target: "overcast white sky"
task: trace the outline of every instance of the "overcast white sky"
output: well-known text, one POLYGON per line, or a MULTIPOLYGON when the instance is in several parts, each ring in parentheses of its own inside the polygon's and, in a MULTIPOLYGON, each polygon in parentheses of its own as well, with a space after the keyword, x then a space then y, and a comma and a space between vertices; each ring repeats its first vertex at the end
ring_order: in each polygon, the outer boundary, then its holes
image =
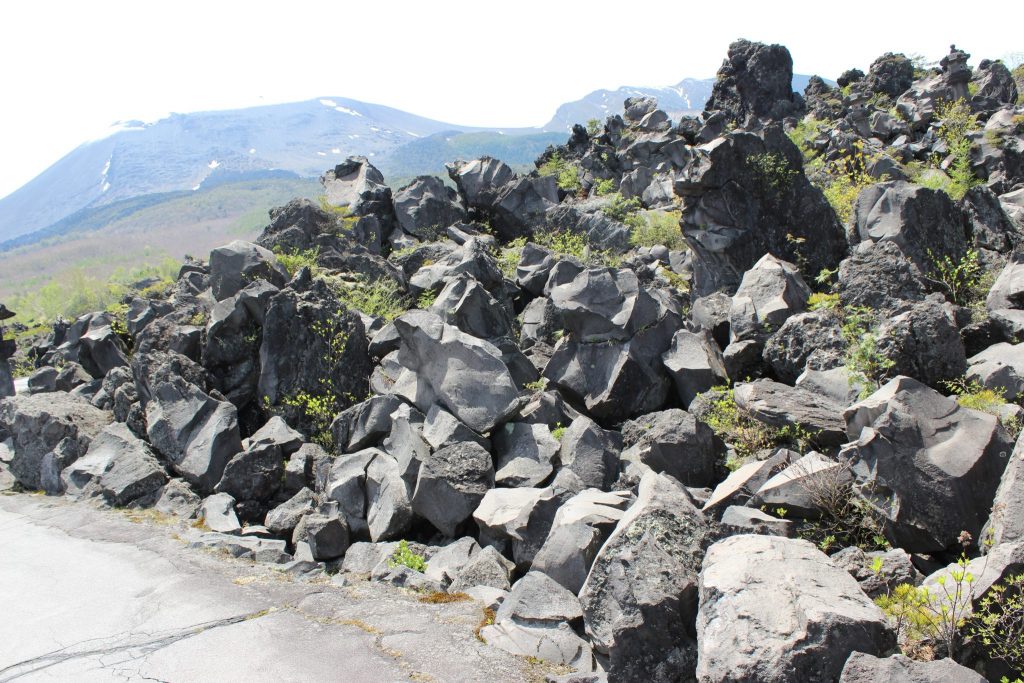
POLYGON ((338 96, 379 103, 455 124, 504 127, 544 125, 559 104, 598 89, 632 85, 669 86, 684 77, 712 77, 734 38, 785 43, 793 55, 796 71, 834 77, 849 66, 863 68, 886 50, 939 58, 952 42, 972 53, 972 63, 1024 50, 1019 0, 997 0, 974 6, 963 2, 900 3, 865 0, 856 3, 662 0, 569 2, 561 0, 520 0, 510 3, 476 0, 400 2, 395 0, 332 1, 186 0, 159 2, 108 0, 26 0, 0 5, 0 93, 0 197, 16 189, 85 140, 95 137, 115 120, 154 120, 168 113, 229 108, 338 96))

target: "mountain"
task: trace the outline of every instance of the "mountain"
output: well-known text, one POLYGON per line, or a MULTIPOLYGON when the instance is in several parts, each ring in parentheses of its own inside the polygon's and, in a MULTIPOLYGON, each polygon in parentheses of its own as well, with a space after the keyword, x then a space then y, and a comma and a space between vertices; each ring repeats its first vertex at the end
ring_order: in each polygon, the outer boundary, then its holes
MULTIPOLYGON (((45 228, 78 211, 148 194, 195 190, 226 176, 241 181, 272 170, 290 171, 295 176, 317 176, 343 158, 356 154, 378 159, 410 141, 446 131, 473 132, 484 130, 431 120, 388 107, 332 96, 303 102, 221 111, 175 114, 154 123, 134 121, 117 123, 107 137, 81 145, 17 191, 0 200, 0 243, 45 228)), ((537 133, 539 129, 504 129, 505 134, 537 133)))
MULTIPOLYGON (((578 100, 566 103, 560 106, 551 120, 542 127, 546 131, 568 131, 576 123, 584 123, 592 119, 604 120, 608 115, 623 113, 623 103, 628 97, 648 96, 656 98, 660 107, 674 120, 682 116, 699 114, 710 96, 716 78, 697 79, 687 78, 673 86, 663 87, 646 87, 624 86, 614 90, 596 90, 578 100)), ((810 75, 794 74, 792 83, 793 90, 802 93, 806 86, 810 75)), ((825 79, 830 85, 835 84, 825 79)))

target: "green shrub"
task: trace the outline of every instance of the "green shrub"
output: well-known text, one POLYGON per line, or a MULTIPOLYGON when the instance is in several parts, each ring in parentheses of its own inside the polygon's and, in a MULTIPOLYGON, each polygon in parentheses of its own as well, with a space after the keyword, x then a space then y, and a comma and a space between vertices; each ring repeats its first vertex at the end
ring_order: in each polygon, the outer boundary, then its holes
POLYGON ((381 278, 376 280, 360 277, 353 281, 347 281, 337 277, 324 277, 336 297, 348 307, 358 310, 365 314, 390 321, 410 308, 410 304, 395 282, 389 278, 381 278))
POLYGON ((337 232, 342 233, 347 233, 351 231, 359 221, 359 217, 351 214, 351 207, 347 206, 342 207, 331 204, 328 200, 326 195, 320 195, 318 198, 320 208, 334 219, 337 232))
POLYGON ((285 269, 290 277, 295 275, 300 270, 304 267, 309 267, 313 276, 319 275, 321 271, 317 263, 320 254, 320 250, 319 246, 305 250, 294 249, 287 253, 279 244, 273 251, 278 261, 285 269))
POLYGON ((807 521, 800 531, 800 536, 816 544, 826 553, 854 546, 866 551, 888 549, 889 545, 883 534, 884 521, 880 513, 860 495, 855 490, 851 482, 849 461, 842 460, 838 467, 819 471, 810 476, 799 477, 798 481, 819 513, 818 517, 807 521))
POLYGON ((602 130, 602 125, 600 120, 596 118, 592 118, 587 121, 586 126, 587 132, 590 137, 594 137, 600 134, 602 130))
POLYGON ((727 463, 730 469, 735 469, 754 456, 760 451, 775 446, 779 439, 779 431, 751 417, 736 404, 733 390, 723 385, 711 389, 704 395, 709 399, 710 409, 702 419, 721 439, 732 446, 736 453, 738 460, 727 463))
POLYGON ((642 207, 639 199, 635 197, 626 200, 620 193, 615 193, 609 196, 611 200, 602 210, 605 215, 614 220, 621 222, 625 222, 627 218, 641 210, 642 207))
POLYGON ((808 300, 808 309, 812 311, 821 310, 837 310, 839 307, 839 295, 835 293, 816 293, 811 294, 808 300))
POLYGON ((577 164, 569 162, 562 157, 560 153, 555 152, 538 169, 538 173, 542 176, 555 176, 558 187, 570 193, 578 193, 582 187, 579 177, 579 168, 577 164))
POLYGON ((558 441, 561 442, 563 436, 566 430, 566 428, 559 423, 554 429, 550 430, 550 432, 553 438, 558 441))
POLYGON ((664 246, 673 251, 680 251, 688 249, 680 228, 681 211, 670 211, 648 210, 634 214, 635 218, 631 218, 627 224, 630 228, 630 241, 634 246, 643 247, 664 246))
POLYGON ((827 126, 827 122, 819 120, 812 116, 808 116, 803 119, 791 130, 787 134, 790 139, 800 150, 805 160, 808 161, 814 158, 818 153, 810 147, 811 142, 817 138, 827 126))
POLYGON ((950 392, 957 397, 958 404, 966 408, 988 413, 997 417, 1014 438, 1018 436, 1024 426, 1020 418, 1007 415, 1003 408, 1009 404, 1004 397, 1002 388, 992 389, 984 387, 978 380, 962 377, 943 383, 950 392))
POLYGON ((546 248, 556 255, 573 257, 590 267, 618 267, 621 262, 621 256, 610 251, 598 249, 590 244, 586 235, 566 230, 551 232, 542 232, 533 236, 534 243, 546 248))
POLYGON ((983 268, 979 260, 979 253, 977 249, 969 249, 961 259, 955 261, 947 255, 939 258, 929 248, 927 252, 932 266, 930 277, 943 283, 950 295, 951 300, 958 305, 971 308, 974 317, 983 318, 987 315, 984 305, 988 292, 994 281, 994 276, 983 268))
POLYGON ((1003 661, 1019 676, 1024 675, 1024 573, 1007 577, 1004 581, 996 583, 980 599, 967 629, 970 638, 980 643, 990 657, 1003 661))
POLYGON ((429 309, 437 299, 439 292, 432 290, 424 290, 417 299, 416 307, 420 309, 429 309))
POLYGON ((594 191, 597 196, 605 196, 616 192, 616 184, 614 178, 610 178, 606 179, 601 179, 596 181, 594 185, 594 191))
POLYGON ((950 183, 947 193, 955 200, 961 199, 970 188, 983 182, 975 176, 971 168, 970 157, 971 142, 969 134, 979 129, 977 116, 971 112, 970 106, 963 98, 953 102, 940 103, 936 109, 936 116, 941 121, 938 131, 939 136, 945 141, 953 160, 948 169, 950 183))
POLYGON ((303 415, 311 426, 313 440, 329 452, 333 451, 334 444, 333 435, 330 429, 331 424, 340 410, 337 398, 329 393, 312 394, 302 390, 292 395, 281 397, 280 405, 295 409, 303 415))
POLYGON ((747 157, 746 162, 759 181, 765 194, 777 197, 787 192, 791 187, 795 177, 800 173, 797 169, 793 169, 781 154, 773 153, 764 153, 747 157))
POLYGON ((895 363, 884 355, 878 347, 878 320, 876 312, 866 307, 849 307, 844 312, 844 321, 842 327, 842 336, 847 346, 845 356, 845 365, 851 386, 859 387, 861 397, 864 398, 880 386, 895 363))
POLYGON ((515 279, 517 267, 522 255, 522 251, 527 241, 525 237, 520 237, 513 240, 501 249, 497 257, 498 265, 505 277, 509 279, 515 279))
POLYGON ((421 573, 425 572, 427 568, 427 564, 423 556, 413 552, 410 548, 407 540, 400 540, 398 546, 393 554, 387 561, 388 566, 392 568, 403 566, 421 573))

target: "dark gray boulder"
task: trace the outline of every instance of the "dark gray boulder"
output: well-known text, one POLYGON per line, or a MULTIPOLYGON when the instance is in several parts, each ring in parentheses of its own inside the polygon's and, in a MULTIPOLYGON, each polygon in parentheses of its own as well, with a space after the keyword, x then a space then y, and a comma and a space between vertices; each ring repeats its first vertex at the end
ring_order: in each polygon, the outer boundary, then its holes
POLYGON ((733 132, 695 149, 695 160, 676 176, 674 192, 683 198, 681 229, 692 254, 692 296, 701 297, 723 289, 731 294, 754 263, 768 253, 791 263, 800 263, 804 274, 815 275, 824 268, 834 268, 847 253, 847 243, 843 228, 821 191, 811 185, 802 172, 802 154, 779 128, 772 126, 759 133, 733 132))
POLYGON ((558 204, 558 192, 554 177, 520 177, 505 164, 489 156, 470 161, 457 161, 446 165, 448 175, 454 182, 467 206, 483 213, 490 218, 492 226, 501 239, 507 241, 521 235, 530 233, 535 225, 543 222, 546 211, 558 204))
POLYGON ((465 211, 455 190, 447 186, 436 176, 420 176, 394 194, 395 214, 400 227, 407 233, 423 240, 436 240, 448 226, 462 221, 465 217, 465 211))
POLYGON ((662 361, 666 370, 674 382, 677 393, 684 407, 688 407, 696 396, 718 385, 727 383, 728 379, 721 350, 715 342, 710 332, 706 330, 695 332, 680 330, 674 334, 670 348, 662 356, 662 361))
POLYGON ((557 456, 562 469, 574 472, 588 488, 608 490, 618 477, 620 455, 622 448, 622 438, 618 432, 603 429, 592 420, 584 416, 577 416, 561 433, 557 456))
POLYGON ((426 519, 445 536, 454 537, 461 524, 470 517, 481 501, 484 495, 494 484, 494 467, 489 453, 479 444, 472 442, 462 442, 446 446, 427 455, 420 466, 411 498, 412 511, 426 519))
POLYGON ((534 487, 544 485, 554 472, 554 459, 560 448, 560 442, 553 437, 547 424, 510 422, 497 429, 492 436, 495 456, 495 481, 499 486, 516 487, 534 487))
POLYGON ((934 261, 948 256, 955 262, 963 257, 967 248, 966 234, 962 214, 946 193, 901 181, 891 181, 870 186, 861 191, 855 203, 851 237, 854 242, 869 240, 874 242, 893 241, 910 260, 924 273, 934 269, 934 261))
POLYGON ((221 534, 230 534, 237 535, 241 533, 242 527, 237 517, 234 507, 236 502, 229 494, 219 493, 207 497, 203 500, 198 512, 197 517, 202 526, 211 531, 221 534))
POLYGON ((445 323, 451 325, 468 334, 481 339, 493 339, 513 336, 513 318, 508 309, 479 282, 467 274, 461 274, 449 280, 428 310, 443 318, 445 323))
POLYGON ((345 452, 354 452, 380 442, 391 430, 391 415, 402 403, 400 399, 393 395, 374 396, 341 412, 330 425, 336 447, 345 452))
POLYGON ((260 372, 258 387, 264 409, 280 415, 293 427, 311 437, 327 430, 334 415, 319 415, 303 406, 303 396, 321 400, 338 413, 367 394, 371 367, 366 336, 361 318, 353 311, 344 307, 321 280, 316 280, 304 291, 286 289, 273 296, 267 309, 259 358, 260 372))
POLYGON ((1024 393, 1024 344, 1003 343, 994 344, 967 360, 968 368, 966 375, 967 379, 975 381, 985 387, 993 390, 1007 400, 1013 402, 1024 393))
POLYGON ((685 486, 702 487, 713 485, 717 478, 716 474, 724 459, 725 446, 710 427, 687 412, 679 409, 672 409, 641 416, 625 423, 622 428, 623 444, 622 460, 642 463, 656 472, 670 475, 685 486))
POLYGON ((708 525, 688 494, 669 477, 650 472, 641 479, 636 502, 630 507, 598 554, 580 594, 586 631, 596 652, 606 657, 608 675, 624 680, 668 681, 692 678, 697 665, 696 600, 698 571, 709 537, 708 525))
POLYGON ((990 541, 994 545, 1005 543, 1024 543, 1024 439, 1018 438, 1001 478, 993 503, 990 515, 984 526, 984 532, 981 538, 990 541))
POLYGON ((288 500, 280 504, 268 512, 265 518, 265 525, 270 532, 283 537, 290 538, 294 530, 302 518, 313 511, 316 503, 316 496, 311 490, 303 488, 288 500))
POLYGON ((911 86, 914 80, 914 69, 913 62, 907 57, 901 53, 886 53, 873 61, 863 83, 871 92, 884 94, 892 98, 897 98, 911 86))
POLYGON ((217 301, 232 297, 256 279, 262 279, 279 288, 284 286, 288 279, 288 273, 270 250, 248 242, 237 240, 211 251, 210 258, 210 281, 212 293, 217 301))
POLYGON ((942 386, 943 382, 950 381, 962 376, 967 368, 965 349, 956 323, 955 312, 951 305, 941 300, 929 299, 907 305, 906 310, 881 322, 878 335, 878 351, 894 363, 887 376, 902 374, 914 377, 932 386, 942 386))
POLYGON ((921 269, 906 256, 898 243, 890 239, 879 242, 861 242, 851 251, 851 255, 840 264, 838 276, 840 303, 846 307, 865 307, 875 310, 889 312, 903 309, 905 302, 922 301, 929 290, 921 269))
POLYGON ((111 414, 96 408, 84 399, 60 392, 34 395, 22 394, 0 400, 0 434, 7 434, 11 439, 10 450, 14 453, 7 464, 16 481, 28 490, 44 489, 53 493, 61 492, 60 472, 78 458, 86 453, 91 442, 112 420, 111 414))
POLYGON ((854 578, 831 563, 827 556, 807 541, 762 535, 736 535, 710 546, 700 573, 700 605, 697 618, 698 646, 697 681, 708 683, 721 681, 779 683, 801 680, 836 680, 853 651, 885 656, 895 649, 896 639, 881 610, 863 593, 854 578), (752 580, 756 577, 771 577, 770 581, 752 580))
POLYGON ((863 401, 850 407, 845 413, 848 435, 854 441, 843 449, 841 456, 849 461, 862 495, 886 520, 885 533, 891 543, 910 552, 935 552, 955 545, 961 531, 966 531, 977 539, 990 508, 1011 448, 1009 437, 995 416, 961 407, 955 401, 908 377, 897 377, 863 401))
POLYGON ((242 449, 236 409, 232 404, 213 398, 194 385, 179 377, 168 377, 151 388, 151 397, 146 407, 147 434, 151 444, 169 463, 171 467, 201 492, 209 493, 220 480, 227 462, 242 449))
POLYGON ((487 433, 497 424, 510 416, 518 406, 518 389, 498 348, 490 343, 467 334, 452 326, 444 324, 436 315, 423 311, 411 311, 395 319, 395 326, 403 342, 397 361, 409 371, 396 383, 395 392, 405 396, 426 412, 434 402, 439 402, 461 421, 479 433, 487 433))
POLYGON ((841 319, 836 311, 829 309, 821 309, 793 315, 768 339, 764 346, 763 359, 770 367, 775 377, 783 382, 793 384, 806 369, 827 370, 843 366, 847 344, 843 338, 841 319))
POLYGON ((448 589, 452 593, 462 592, 475 586, 484 586, 507 591, 510 587, 510 577, 515 565, 504 557, 494 548, 490 546, 485 546, 457 571, 448 589))
POLYGON ((798 387, 793 387, 770 380, 760 380, 736 385, 733 393, 738 408, 757 420, 775 428, 797 427, 811 435, 814 442, 822 446, 837 446, 846 442, 846 430, 842 415, 845 407, 835 403, 811 391, 798 387))
POLYGON ((858 582, 863 590, 872 600, 882 595, 889 595, 901 584, 919 585, 924 578, 913 565, 911 556, 905 551, 897 548, 886 551, 874 551, 868 552, 856 547, 848 547, 832 555, 832 562, 852 575, 858 582))
POLYGON ((325 173, 319 180, 324 189, 326 203, 331 206, 349 210, 349 214, 355 216, 366 216, 376 214, 393 220, 392 190, 385 184, 383 175, 363 156, 352 156, 325 173))
POLYGON ((283 478, 285 462, 281 448, 275 444, 256 444, 249 447, 233 456, 225 465, 222 477, 214 489, 217 493, 224 492, 229 493, 238 501, 268 501, 279 489, 283 478))
POLYGON ((123 507, 136 500, 153 494, 167 482, 167 476, 149 445, 139 439, 123 424, 115 423, 109 425, 93 438, 85 455, 63 470, 61 476, 67 495, 74 497, 101 497, 109 504, 116 507, 123 507))
POLYGON ((722 111, 732 120, 743 123, 748 117, 778 120, 790 116, 803 114, 803 100, 792 90, 792 57, 785 47, 777 44, 769 45, 741 39, 730 44, 727 56, 718 72, 711 96, 705 105, 705 112, 722 111))
POLYGON ((314 513, 305 516, 303 520, 305 533, 305 539, 309 546, 314 560, 318 561, 331 560, 342 556, 349 546, 349 531, 344 521, 336 515, 329 515, 314 513))
POLYGON ((404 537, 412 520, 413 511, 407 486, 401 475, 398 462, 391 456, 378 451, 366 467, 365 474, 366 508, 366 522, 371 540, 375 541, 398 539, 404 537))
POLYGON ((767 253, 743 275, 738 289, 732 299, 730 310, 730 342, 752 339, 760 340, 781 326, 789 317, 806 309, 807 301, 811 293, 795 265, 779 259, 767 253))

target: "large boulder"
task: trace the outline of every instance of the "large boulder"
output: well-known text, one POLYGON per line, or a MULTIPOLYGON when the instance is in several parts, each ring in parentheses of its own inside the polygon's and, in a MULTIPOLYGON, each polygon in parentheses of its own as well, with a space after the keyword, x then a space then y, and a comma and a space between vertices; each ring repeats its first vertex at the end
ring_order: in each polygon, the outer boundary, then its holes
POLYGON ((500 238, 507 241, 524 234, 529 234, 537 224, 543 224, 546 211, 558 204, 558 192, 554 177, 521 177, 501 161, 486 156, 479 159, 468 161, 457 161, 446 165, 448 175, 454 182, 467 206, 480 212, 490 219, 492 226, 500 238))
POLYGON ((640 463, 659 473, 670 475, 685 486, 704 487, 716 483, 716 473, 724 461, 725 446, 710 427, 687 412, 679 409, 671 409, 641 416, 625 423, 622 428, 623 443, 624 449, 621 456, 623 460, 640 463))
POLYGON ((884 319, 879 326, 877 347, 880 354, 891 361, 893 365, 888 372, 890 377, 899 374, 912 376, 932 386, 939 386, 962 376, 967 369, 966 352, 956 321, 956 310, 947 302, 930 298, 923 301, 908 304, 903 312, 884 319))
POLYGON ((962 214, 946 193, 901 181, 891 181, 868 186, 859 194, 854 206, 852 239, 856 242, 870 240, 874 242, 894 241, 923 273, 934 269, 936 260, 948 257, 955 262, 963 257, 968 246, 962 214))
POLYGON ((303 292, 288 288, 273 296, 267 309, 259 355, 260 369, 258 389, 264 408, 282 415, 288 424, 310 436, 326 433, 335 415, 367 395, 371 369, 366 336, 362 320, 356 312, 344 307, 321 280, 315 280, 303 292), (321 410, 318 401, 324 404, 321 410))
POLYGON ((361 216, 377 213, 391 217, 393 211, 391 189, 385 183, 383 175, 363 156, 353 156, 329 170, 319 179, 324 189, 325 201, 328 205, 348 210, 349 214, 361 216))
POLYGON ((845 407, 806 389, 790 386, 769 380, 736 384, 734 395, 738 408, 757 420, 775 428, 798 428, 811 436, 814 442, 822 446, 838 446, 846 442, 846 432, 842 412, 845 407))
POLYGON ((723 111, 730 119, 742 123, 749 117, 778 120, 803 113, 803 101, 792 89, 792 58, 787 48, 779 44, 768 45, 741 39, 730 44, 727 57, 720 68, 710 97, 705 106, 705 112, 723 111))
POLYGON ((986 543, 991 542, 994 546, 1003 543, 1024 543, 1024 438, 1019 438, 1009 457, 993 502, 991 513, 984 527, 982 538, 986 543))
POLYGON ((852 250, 851 255, 840 264, 838 276, 840 303, 845 307, 863 307, 886 312, 900 310, 909 302, 924 300, 928 290, 922 271, 903 251, 897 242, 890 240, 878 242, 865 241, 859 244, 852 250))
POLYGON ((124 424, 114 422, 93 438, 85 455, 64 469, 61 475, 67 494, 74 497, 102 497, 108 504, 118 507, 123 507, 136 500, 153 494, 167 482, 167 476, 149 445, 135 436, 124 424))
POLYGON ((684 407, 688 407, 695 397, 717 385, 727 383, 728 379, 721 351, 709 331, 693 332, 679 329, 674 335, 669 350, 662 354, 662 361, 676 388, 677 393, 684 407))
POLYGON ((393 321, 402 341, 398 362, 408 371, 395 383, 395 393, 406 396, 425 412, 437 401, 465 424, 479 433, 486 433, 511 415, 518 406, 518 389, 499 349, 489 342, 476 338, 442 322, 440 318, 425 311, 411 311, 393 321))
POLYGON ((799 681, 836 681, 852 651, 885 656, 895 649, 896 639, 881 610, 863 593, 854 578, 831 563, 827 556, 807 541, 762 535, 736 535, 712 545, 703 561, 699 588, 697 680, 705 683, 728 681, 765 683, 799 681))
POLYGON ((0 434, 11 438, 10 450, 14 453, 7 464, 12 475, 24 488, 32 490, 44 489, 52 493, 61 493, 60 471, 85 454, 91 442, 113 419, 110 413, 98 409, 82 398, 60 392, 34 395, 22 394, 0 400, 0 434))
POLYGON ((871 65, 863 83, 872 92, 885 94, 891 98, 898 97, 911 86, 914 80, 914 69, 913 62, 902 53, 886 53, 874 61, 871 65))
POLYGON ((816 274, 824 268, 834 268, 846 254, 847 244, 843 228, 820 190, 812 186, 803 174, 801 153, 777 126, 772 126, 759 133, 733 132, 695 149, 695 158, 676 178, 673 191, 683 198, 681 229, 692 254, 692 295, 703 296, 722 290, 733 293, 746 272, 767 253, 791 263, 800 263, 804 273, 816 274))
POLYGON ((447 186, 437 176, 420 176, 394 194, 395 212, 399 226, 407 233, 423 240, 436 240, 448 226, 461 221, 466 216, 456 191, 447 186))
POLYGON ((1011 448, 1010 438, 995 416, 966 408, 913 379, 901 376, 892 380, 866 399, 850 407, 844 414, 850 442, 840 454, 849 461, 861 495, 885 520, 885 533, 890 542, 910 552, 934 552, 953 546, 962 530, 977 538, 993 500, 1011 448))
POLYGON ((948 658, 932 661, 917 661, 900 654, 889 657, 878 657, 862 652, 855 652, 850 655, 841 673, 840 683, 932 683, 938 681, 946 683, 985 683, 986 679, 974 671, 963 666, 948 658))
POLYGON ((779 259, 770 254, 766 254, 745 273, 733 298, 730 310, 730 341, 734 342, 749 339, 762 339, 780 327, 791 315, 804 311, 811 293, 795 265, 779 259))
POLYGON ((459 526, 470 517, 494 482, 494 469, 490 455, 483 447, 471 440, 446 446, 427 455, 420 466, 411 499, 412 511, 429 521, 445 536, 454 537, 459 526))
POLYGON ((763 358, 778 379, 783 382, 792 383, 807 369, 820 371, 834 369, 843 366, 847 343, 842 336, 842 322, 837 312, 830 309, 822 309, 797 314, 787 319, 767 341, 764 347, 763 358))
POLYGON ((1013 344, 1002 342, 991 346, 967 360, 968 368, 966 375, 967 379, 975 381, 986 388, 993 390, 1008 401, 1016 401, 1024 392, 1024 344, 1013 344))
POLYGON ((674 681, 692 678, 696 665, 697 634, 695 630, 697 575, 710 534, 708 525, 687 492, 669 477, 649 471, 641 480, 637 500, 627 511, 599 553, 580 593, 586 630, 595 650, 607 658, 609 675, 622 680, 674 681))
POLYGON ((578 416, 561 432, 557 456, 562 469, 571 471, 577 475, 586 487, 608 490, 618 477, 620 454, 622 446, 621 435, 617 432, 603 429, 592 420, 584 416, 578 416))
POLYGON ((288 273, 270 250, 248 242, 237 240, 211 251, 210 258, 210 281, 212 293, 217 301, 232 297, 256 279, 262 279, 277 287, 283 287, 288 279, 288 273))
POLYGON ((168 376, 150 389, 151 397, 146 407, 147 432, 150 443, 170 464, 173 469, 201 492, 209 493, 220 480, 227 462, 242 449, 236 409, 231 403, 215 399, 196 386, 180 377, 168 376))

